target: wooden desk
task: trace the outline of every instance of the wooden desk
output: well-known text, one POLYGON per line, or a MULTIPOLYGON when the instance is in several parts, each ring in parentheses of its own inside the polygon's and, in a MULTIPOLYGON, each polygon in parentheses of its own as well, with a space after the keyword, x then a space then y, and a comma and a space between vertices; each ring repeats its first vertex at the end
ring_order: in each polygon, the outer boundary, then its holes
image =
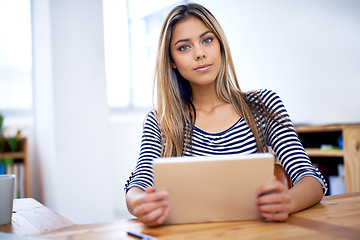
POLYGON ((0 225, 0 232, 12 233, 17 235, 32 236, 37 236, 61 229, 66 227, 75 226, 75 224, 69 220, 56 213, 35 200, 31 198, 25 198, 21 199, 15 199, 13 205, 12 222, 8 224, 4 225, 0 225))
POLYGON ((12 233, 20 235, 29 235, 41 238, 63 240, 69 239, 80 240, 91 240, 99 239, 103 240, 112 239, 137 239, 127 235, 126 231, 130 230, 144 233, 155 237, 160 240, 171 239, 223 239, 318 239, 360 239, 360 192, 356 193, 352 193, 325 197, 322 202, 306 210, 294 214, 285 222, 248 221, 215 223, 174 225, 170 226, 164 226, 153 228, 147 228, 135 220, 118 220, 114 222, 77 225, 50 210, 32 199, 25 199, 15 200, 14 205, 15 212, 11 224, 0 226, 0 231, 12 233))

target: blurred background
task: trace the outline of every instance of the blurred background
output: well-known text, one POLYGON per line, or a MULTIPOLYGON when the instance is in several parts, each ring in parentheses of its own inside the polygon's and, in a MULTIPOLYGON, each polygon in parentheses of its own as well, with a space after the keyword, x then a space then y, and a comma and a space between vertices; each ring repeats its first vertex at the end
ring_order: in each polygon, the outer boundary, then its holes
MULTIPOLYGON (((152 105, 152 85, 157 43, 162 21, 173 6, 190 1, 157 0, 0 0, 0 111, 4 118, 5 133, 11 137, 19 129, 28 140, 29 195, 76 223, 89 223, 131 217, 126 209, 123 187, 137 160, 144 117, 152 105)), ((198 1, 211 11, 221 24, 229 42, 239 81, 243 91, 265 88, 271 89, 279 94, 295 124, 360 123, 360 0, 221 0, 198 1)))

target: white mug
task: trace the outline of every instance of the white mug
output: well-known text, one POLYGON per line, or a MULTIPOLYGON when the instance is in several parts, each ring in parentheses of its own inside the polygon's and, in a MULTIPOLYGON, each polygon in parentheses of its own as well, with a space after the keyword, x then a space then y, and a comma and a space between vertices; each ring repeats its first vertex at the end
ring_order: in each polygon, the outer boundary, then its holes
POLYGON ((3 175, 0 175, 0 225, 7 224, 11 222, 13 206, 14 195, 15 175, 7 174, 3 175))

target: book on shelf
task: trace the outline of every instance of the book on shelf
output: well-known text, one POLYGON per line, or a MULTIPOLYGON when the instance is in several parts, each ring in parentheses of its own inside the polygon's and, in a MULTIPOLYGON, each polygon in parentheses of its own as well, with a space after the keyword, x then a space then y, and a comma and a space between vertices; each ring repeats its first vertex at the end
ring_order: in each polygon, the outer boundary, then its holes
POLYGON ((11 174, 15 175, 15 186, 14 197, 17 198, 24 198, 25 196, 25 176, 24 165, 22 162, 18 162, 14 161, 13 163, 6 163, 0 162, 0 175, 5 174, 11 174))

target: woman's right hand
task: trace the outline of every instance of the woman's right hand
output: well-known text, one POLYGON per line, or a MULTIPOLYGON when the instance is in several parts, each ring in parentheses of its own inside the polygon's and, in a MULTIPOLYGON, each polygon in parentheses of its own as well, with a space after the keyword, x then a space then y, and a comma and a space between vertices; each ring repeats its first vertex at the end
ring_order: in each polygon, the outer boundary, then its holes
POLYGON ((168 195, 166 191, 156 191, 154 187, 149 187, 144 191, 138 188, 134 187, 127 192, 126 199, 127 206, 130 213, 137 217, 139 221, 143 223, 147 226, 155 226, 160 225, 165 222, 169 214, 170 210, 167 199, 167 195, 168 195))

